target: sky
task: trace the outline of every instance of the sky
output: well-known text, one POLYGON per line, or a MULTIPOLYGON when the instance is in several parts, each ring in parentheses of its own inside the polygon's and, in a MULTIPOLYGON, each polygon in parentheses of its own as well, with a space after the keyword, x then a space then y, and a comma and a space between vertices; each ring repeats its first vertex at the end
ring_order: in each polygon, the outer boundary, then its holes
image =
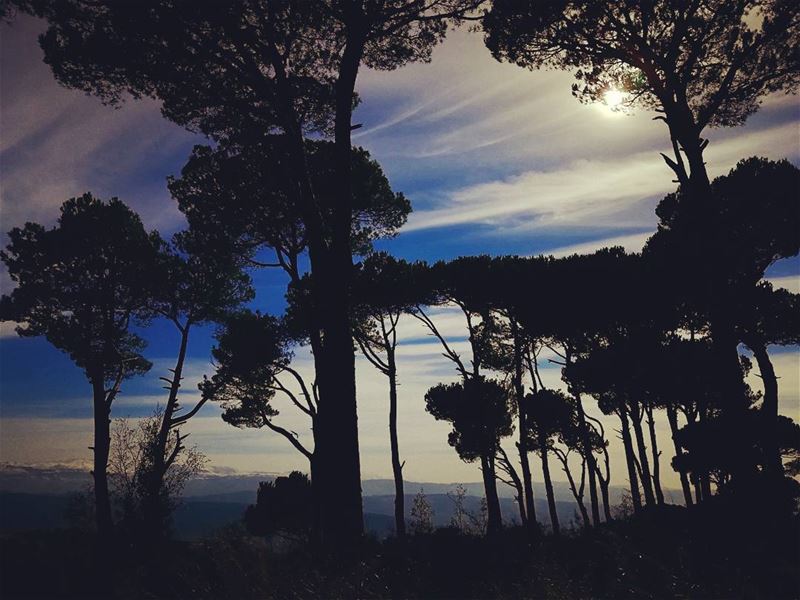
MULTIPOLYGON (((644 110, 622 115, 601 104, 583 105, 570 95, 571 74, 557 71, 529 71, 493 60, 476 32, 456 31, 434 52, 432 63, 411 65, 392 72, 361 71, 357 87, 362 101, 355 114, 355 143, 367 149, 381 164, 395 190, 404 192, 415 208, 399 236, 378 245, 401 258, 434 260, 474 254, 563 255, 617 245, 637 252, 656 228, 655 205, 676 186, 659 153, 671 151, 665 125, 644 110)), ((0 26, 0 226, 3 232, 31 220, 53 226, 62 202, 87 190, 105 199, 116 195, 140 214, 146 227, 169 235, 186 225, 166 187, 166 176, 178 174, 193 145, 206 141, 163 119, 155 100, 128 101, 119 108, 105 107, 96 99, 58 85, 43 60, 36 38, 44 24, 26 16, 0 26)), ((0 324, 0 463, 86 466, 91 458, 91 390, 82 372, 43 339, 18 338, 11 323, 0 324)), ((413 318, 400 320, 401 343, 398 351, 400 448, 408 480, 444 482, 480 480, 478 465, 462 463, 446 442, 449 427, 425 413, 423 396, 430 385, 458 378, 438 346, 413 318)), ((304 459, 280 436, 264 430, 239 430, 221 422, 219 407, 208 405, 185 427, 213 470, 276 473, 308 468, 304 459)), ((742 128, 710 130, 706 158, 711 177, 726 173, 742 158, 757 155, 800 163, 800 106, 795 96, 775 95, 742 128)), ((360 357, 357 368, 362 478, 390 477, 387 380, 360 357)), ((166 399, 158 379, 173 365, 179 337, 169 323, 157 322, 139 332, 150 342, 146 354, 154 366, 148 375, 127 381, 113 408, 113 417, 141 418, 166 399)), ((800 355, 797 348, 773 348, 782 412, 800 420, 800 355)), ((193 332, 182 398, 186 406, 197 400, 196 383, 214 371, 210 359, 213 328, 193 332)), ((275 313, 282 311, 286 278, 276 270, 253 272, 257 293, 253 307, 275 313)), ((469 358, 462 315, 444 306, 431 311, 434 321, 462 355, 469 358)), ((767 275, 774 284, 800 292, 800 262, 795 259, 777 263, 767 275)), ((309 422, 279 400, 277 421, 310 443, 309 422)), ((603 418, 611 443, 612 483, 624 484, 622 453, 614 421, 603 418)), ((559 369, 543 357, 545 384, 560 385, 559 369)), ((311 373, 311 359, 306 349, 298 349, 294 365, 302 372, 311 373)), ((678 488, 678 479, 662 456, 665 486, 678 488)), ((666 419, 661 414, 657 430, 664 446, 669 440, 666 419)), ((0 288, 5 294, 14 285, 2 270, 0 288)), ((590 398, 586 400, 589 412, 599 415, 590 398)), ((587 303, 601 290, 586 290, 587 303)), ((755 372, 749 382, 761 389, 755 372)))

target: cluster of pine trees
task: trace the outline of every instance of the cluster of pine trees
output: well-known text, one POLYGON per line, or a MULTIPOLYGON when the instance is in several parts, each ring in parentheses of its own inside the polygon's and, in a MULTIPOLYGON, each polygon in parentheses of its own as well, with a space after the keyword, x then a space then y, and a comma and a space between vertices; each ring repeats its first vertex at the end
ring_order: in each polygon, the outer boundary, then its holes
POLYGON ((164 517, 159 502, 167 472, 184 449, 180 429, 208 400, 221 403, 226 421, 238 426, 265 427, 281 435, 310 461, 314 537, 323 549, 353 548, 363 533, 355 372, 357 350, 388 379, 391 461, 396 484, 396 533, 405 532, 400 434, 397 429, 397 330, 401 317, 417 318, 437 337, 459 376, 458 382, 433 386, 424 397, 428 413, 453 425, 448 440, 463 460, 480 462, 485 486, 489 532, 502 528, 496 481, 505 479, 516 489, 521 522, 536 532, 531 456, 540 458, 554 534, 559 531, 550 473, 556 464, 565 471, 586 527, 610 520, 608 431, 583 408, 589 400, 619 420, 634 511, 664 502, 660 475, 666 447, 681 478, 686 506, 708 502, 714 496, 762 498, 778 511, 793 510, 798 438, 798 427, 779 414, 777 383, 768 346, 798 343, 798 297, 762 281, 774 261, 798 254, 798 170, 786 161, 745 159, 729 175, 710 181, 704 160, 706 127, 741 125, 769 92, 797 90, 800 17, 795 3, 782 1, 533 2, 468 0, 172 1, 14 0, 8 4, 48 20, 40 42, 57 81, 115 104, 133 96, 159 99, 165 118, 209 137, 168 186, 190 226, 168 243, 146 230, 133 212, 117 199, 105 202, 88 194, 65 202, 55 228, 32 224, 12 230, 2 259, 18 287, 2 303, 2 318, 21 323, 21 335, 42 335, 73 358, 92 384, 95 428, 93 473, 98 532, 106 540, 114 534, 107 479, 112 404, 126 378, 147 371, 143 343, 130 327, 159 316, 171 320, 181 335, 174 369, 165 378, 168 398, 147 454, 145 520, 155 533, 164 517), (576 71, 575 96, 595 102, 610 90, 625 91, 628 104, 653 109, 667 126, 672 153, 663 157, 680 187, 658 205, 659 228, 640 255, 613 249, 568 258, 470 257, 433 265, 409 264, 373 250, 373 241, 396 234, 410 211, 409 200, 392 190, 379 165, 350 141, 359 68, 390 69, 429 58, 450 27, 468 21, 481 28, 493 56, 530 68, 553 67, 576 71), (204 323, 220 324, 214 355, 218 370, 201 384, 202 400, 191 408, 178 402, 190 329, 204 323), (280 318, 242 309, 254 296, 248 273, 253 268, 281 268, 288 275, 288 311, 280 318), (455 304, 464 314, 473 360, 465 363, 438 328, 427 307, 455 304), (311 419, 313 449, 281 426, 271 399, 280 392, 311 419), (546 355, 562 365, 566 392, 543 386, 537 362, 546 355), (308 345, 314 357, 314 381, 306 381, 292 366, 293 350, 308 345), (738 354, 741 343, 751 350, 765 384, 763 398, 744 383, 752 363, 738 354), (667 416, 672 440, 657 440, 655 418, 667 416), (500 442, 513 434, 517 457, 507 454, 500 442))

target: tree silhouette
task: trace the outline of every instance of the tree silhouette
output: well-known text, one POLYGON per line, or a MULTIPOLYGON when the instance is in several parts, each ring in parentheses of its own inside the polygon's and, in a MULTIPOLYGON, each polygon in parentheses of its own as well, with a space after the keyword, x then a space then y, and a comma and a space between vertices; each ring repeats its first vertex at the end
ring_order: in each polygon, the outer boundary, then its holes
POLYGON ((510 435, 513 429, 508 391, 494 380, 470 377, 459 383, 439 384, 429 389, 425 396, 426 410, 438 420, 443 420, 452 424, 452 429, 448 437, 448 442, 465 462, 480 460, 488 512, 488 530, 493 533, 502 528, 502 522, 496 484, 495 459, 501 438, 510 435))
POLYGON ((543 388, 525 398, 529 435, 533 438, 528 442, 540 455, 552 530, 555 536, 560 534, 560 525, 556 507, 555 499, 549 465, 549 454, 553 446, 555 436, 561 431, 567 429, 567 424, 574 418, 574 413, 571 409, 565 396, 559 391, 543 388))
POLYGON ((612 5, 588 1, 540 3, 496 0, 484 22, 487 45, 495 57, 531 68, 551 67, 574 70, 577 81, 573 86, 573 94, 585 101, 599 101, 611 89, 629 93, 628 103, 658 110, 668 127, 673 144, 674 160, 663 156, 683 186, 706 195, 709 183, 702 155, 708 141, 700 137, 706 127, 741 125, 757 109, 762 98, 773 91, 795 91, 800 79, 794 43, 800 27, 793 3, 777 0, 750 0, 732 3, 724 0, 706 0, 690 3, 674 0, 663 0, 647 3, 623 2, 612 5), (686 154, 688 171, 680 154, 686 154))
POLYGON ((248 139, 251 131, 286 135, 287 177, 294 187, 305 228, 313 279, 312 293, 323 344, 315 356, 321 401, 317 427, 320 461, 316 476, 326 496, 322 524, 324 540, 332 546, 344 540, 355 541, 363 532, 356 408, 355 368, 348 301, 352 265, 351 236, 353 213, 351 174, 351 134, 355 84, 360 65, 390 70, 409 62, 428 59, 433 48, 445 35, 449 21, 458 19, 479 4, 479 0, 440 0, 429 4, 396 0, 365 4, 360 1, 307 3, 239 1, 220 7, 181 0, 177 3, 157 0, 134 4, 99 4, 85 0, 72 0, 56 3, 32 3, 36 13, 48 19, 49 29, 41 38, 47 61, 61 83, 101 96, 107 102, 119 102, 125 93, 159 98, 165 117, 220 141, 248 139), (334 134, 334 177, 325 184, 333 192, 326 195, 312 185, 303 134, 313 132, 334 134))
POLYGON ((17 331, 21 336, 45 336, 52 345, 68 353, 77 366, 84 370, 93 390, 94 441, 93 474, 97 528, 102 540, 108 541, 113 526, 107 475, 110 441, 110 409, 125 379, 148 371, 151 365, 141 354, 146 343, 128 328, 131 324, 148 316, 147 307, 158 239, 156 235, 148 235, 137 215, 116 198, 105 203, 88 193, 63 203, 57 226, 49 229, 33 222, 9 232, 10 243, 0 256, 17 286, 11 294, 2 298, 2 320, 21 323, 17 331))
POLYGON ((434 511, 422 488, 415 496, 412 502, 410 526, 411 533, 415 535, 426 534, 431 534, 434 530, 434 525, 433 521, 434 511))
MULTIPOLYGON (((286 137, 276 135, 254 136, 249 140, 217 147, 196 146, 178 178, 169 179, 169 188, 189 222, 193 235, 238 257, 245 265, 281 267, 293 283, 297 285, 303 274, 300 258, 309 249, 308 235, 293 182, 286 177, 286 137), (265 251, 274 255, 274 260, 259 260, 265 251)), ((403 194, 393 192, 379 164, 362 148, 353 148, 351 155, 352 202, 354 215, 350 233, 353 254, 368 255, 375 240, 393 236, 404 223, 411 209, 410 203, 403 194)), ((309 175, 319 196, 331 194, 329 183, 334 171, 334 145, 326 140, 307 140, 305 144, 309 175)), ((328 214, 334 204, 330 198, 325 204, 328 214)))
POLYGON ((398 537, 405 536, 405 521, 404 492, 402 470, 404 464, 400 459, 397 425, 397 371, 396 352, 398 340, 397 329, 402 314, 409 311, 423 300, 414 286, 414 265, 393 258, 385 253, 374 253, 359 265, 353 283, 353 305, 355 315, 353 329, 355 339, 366 359, 389 380, 389 424, 391 459, 395 488, 395 532, 398 537))
POLYGON ((153 414, 132 424, 126 419, 115 419, 112 426, 109 462, 109 476, 112 504, 119 514, 116 524, 117 532, 124 539, 147 553, 158 549, 153 543, 169 534, 172 515, 181 502, 186 484, 200 474, 207 461, 205 456, 195 445, 175 451, 182 441, 177 437, 168 440, 165 449, 157 448, 160 430, 164 420, 162 407, 157 407, 153 414), (153 491, 154 457, 158 456, 159 450, 171 457, 169 468, 163 472, 157 489, 153 491))
POLYGON ((270 404, 276 394, 281 393, 300 411, 310 417, 316 440, 316 420, 318 415, 316 386, 308 386, 301 375, 290 366, 297 339, 284 320, 268 315, 244 311, 230 317, 217 334, 217 345, 211 350, 217 366, 214 376, 204 379, 200 386, 203 398, 219 403, 223 410, 222 419, 236 427, 267 428, 281 435, 298 451, 309 460, 312 476, 316 465, 315 451, 307 448, 299 439, 298 434, 276 424, 273 420, 280 412, 270 404), (281 379, 282 374, 301 390, 297 394, 281 379))
POLYGON ((504 466, 517 492, 522 522, 532 535, 538 531, 533 492, 532 477, 528 454, 532 450, 528 425, 525 383, 528 375, 534 394, 541 384, 536 361, 537 343, 520 324, 513 307, 513 301, 507 297, 507 291, 519 286, 521 259, 511 257, 493 259, 489 266, 491 279, 496 282, 487 287, 496 291, 497 295, 491 301, 493 310, 490 314, 489 344, 486 360, 489 367, 504 373, 511 383, 517 418, 518 439, 516 445, 519 457, 521 474, 521 479, 503 453, 499 465, 504 466))
MULTIPOLYGON (((767 301, 768 296, 755 289, 768 268, 778 259, 796 255, 800 249, 800 217, 796 195, 800 180, 800 171, 785 160, 776 162, 761 158, 750 158, 739 162, 729 174, 712 181, 712 200, 704 219, 699 219, 686 209, 685 193, 681 190, 664 198, 656 209, 660 219, 659 230, 646 246, 647 257, 680 286, 679 294, 691 306, 694 313, 710 324, 713 316, 723 314, 725 320, 734 325, 735 341, 746 343, 754 353, 765 383, 765 413, 777 419, 777 384, 766 348, 768 340, 756 332, 758 302, 767 301), (724 281, 728 293, 721 299, 718 288, 709 288, 704 281, 705 275, 702 271, 689 279, 676 266, 692 255, 692 239, 700 236, 711 240, 717 251, 708 267, 714 269, 716 279, 724 281), (757 198, 758 210, 753 210, 753 201, 757 198)), ((772 448, 772 471, 780 474, 781 468, 777 448, 772 448)))
POLYGON ((298 471, 293 471, 286 477, 278 477, 273 481, 260 482, 258 489, 256 504, 248 506, 244 515, 244 522, 249 534, 261 536, 269 536, 274 534, 306 540, 310 537, 313 520, 313 509, 312 486, 308 476, 298 471))
MULTIPOLYGON (((596 347, 566 367, 565 375, 572 385, 583 392, 592 394, 598 401, 598 405, 605 414, 616 414, 620 420, 622 437, 626 455, 633 507, 638 511, 641 507, 638 482, 640 481, 647 505, 664 504, 656 469, 658 453, 653 414, 654 406, 647 393, 649 389, 643 373, 652 342, 645 337, 640 336, 636 338, 618 337, 609 344, 596 347), (652 448, 652 463, 648 454, 642 423, 647 418, 652 448)), ((656 377, 659 373, 647 373, 656 377)))
POLYGON ((184 447, 182 443, 186 436, 180 435, 180 427, 198 412, 208 398, 203 397, 187 412, 180 413, 179 394, 191 328, 212 321, 219 321, 254 295, 248 278, 226 254, 210 251, 190 233, 176 234, 173 245, 163 247, 157 258, 151 302, 155 312, 169 320, 179 332, 180 340, 174 368, 170 370, 170 377, 160 377, 167 385, 168 396, 155 437, 151 445, 150 470, 142 474, 146 491, 143 501, 145 524, 154 538, 164 532, 163 521, 169 513, 163 514, 162 489, 166 474, 184 447), (169 437, 174 431, 175 441, 167 452, 169 437))
MULTIPOLYGON (((637 303, 638 297, 631 285, 641 274, 636 257, 627 255, 621 248, 606 248, 589 255, 575 255, 534 265, 540 279, 547 282, 559 292, 527 306, 522 299, 516 301, 516 309, 523 327, 532 335, 546 340, 547 347, 557 356, 552 361, 566 368, 584 352, 602 340, 631 314, 638 314, 637 303), (591 303, 585 302, 584 289, 602 289, 607 292, 593 297, 591 303)), ((581 437, 580 448, 587 463, 587 473, 592 523, 600 523, 600 500, 597 481, 600 471, 595 454, 593 438, 596 432, 586 415, 580 389, 572 385, 567 377, 568 389, 573 398, 578 420, 578 431, 581 437)))
MULTIPOLYGON (((668 126, 674 157, 662 154, 690 201, 685 208, 689 220, 709 222, 712 192, 703 156, 708 140, 701 137, 706 127, 740 125, 769 93, 779 91, 795 92, 800 80, 795 40, 800 29, 795 3, 777 0, 683 2, 679 0, 664 0, 650 3, 626 2, 611 4, 586 1, 538 3, 503 0, 494 3, 484 22, 487 45, 495 57, 532 68, 551 67, 574 70, 579 82, 573 85, 573 93, 584 100, 597 100, 613 89, 629 92, 629 104, 640 104, 656 110, 668 126)), ((723 302, 729 295, 728 283, 714 267, 725 259, 718 245, 696 229, 688 247, 692 260, 684 265, 685 274, 713 292, 707 296, 716 300, 709 306, 714 355, 719 364, 719 394, 731 399, 729 410, 744 416, 746 395, 739 371, 734 328, 723 302)))

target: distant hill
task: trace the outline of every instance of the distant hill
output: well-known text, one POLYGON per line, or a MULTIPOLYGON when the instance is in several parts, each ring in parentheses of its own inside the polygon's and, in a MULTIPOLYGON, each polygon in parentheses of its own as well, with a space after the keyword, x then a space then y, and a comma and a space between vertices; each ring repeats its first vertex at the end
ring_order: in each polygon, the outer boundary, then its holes
MULTIPOLYGON (((65 466, 39 467, 23 466, 0 463, 0 492, 25 493, 57 495, 86 490, 92 481, 88 471, 65 466)), ((185 496, 209 501, 254 503, 259 482, 273 480, 277 475, 273 473, 257 473, 245 474, 233 472, 229 473, 207 473, 189 482, 184 492, 185 496)), ((405 481, 405 492, 413 496, 422 489, 427 494, 445 494, 454 490, 458 484, 405 481)), ((363 496, 381 496, 394 494, 394 482, 390 479, 371 479, 362 481, 363 496)), ((572 495, 566 482, 554 481, 554 490, 557 501, 573 503, 572 495)), ((464 482, 464 486, 468 495, 483 496, 483 484, 479 482, 464 482)), ((626 487, 613 484, 610 488, 611 504, 618 504, 626 487)), ((508 486, 500 484, 497 489, 500 496, 511 499, 515 492, 508 486)), ((546 498, 542 482, 534 482, 534 495, 538 500, 546 498)), ((680 502, 682 496, 679 491, 664 489, 668 501, 680 502)))
MULTIPOLYGON (((86 491, 91 480, 89 473, 84 470, 60 466, 41 468, 0 464, 0 532, 20 531, 66 527, 65 515, 72 493, 86 491)), ((195 539, 209 534, 223 526, 239 521, 247 505, 255 503, 259 482, 275 479, 273 474, 210 473, 192 480, 186 487, 184 501, 174 515, 174 528, 177 538, 195 539)), ((394 530, 394 482, 388 478, 362 481, 366 529, 381 538, 394 530)), ((422 489, 433 509, 435 526, 447 526, 453 514, 454 504, 450 495, 458 483, 405 482, 406 498, 406 518, 409 519, 414 496, 422 489)), ((576 520, 576 505, 565 482, 554 482, 559 518, 563 526, 576 520)), ((513 497, 513 490, 504 485, 499 485, 503 518, 509 524, 519 521, 518 509, 513 497)), ((470 482, 462 484, 466 491, 465 509, 475 514, 479 513, 483 487, 481 483, 470 482)), ((534 490, 537 521, 549 527, 549 514, 543 485, 536 484, 534 490)), ((620 486, 612 486, 610 492, 612 504, 618 504, 624 489, 620 486)), ((668 501, 675 501, 681 494, 665 490, 668 501)))
MULTIPOLYGON (((0 533, 64 528, 69 526, 67 512, 73 496, 66 494, 33 494, 0 492, 0 533)), ((202 538, 221 528, 240 521, 246 508, 251 502, 237 499, 245 493, 235 493, 186 498, 174 515, 173 527, 176 538, 189 540, 202 538)), ((394 495, 364 496, 365 529, 381 539, 394 531, 394 495)), ((455 509, 453 500, 445 494, 425 494, 433 510, 434 524, 439 527, 448 525, 455 509)), ((501 507, 505 521, 510 524, 518 521, 517 507, 510 498, 501 498, 501 507)), ((558 506, 559 517, 566 525, 575 515, 575 504, 559 501, 558 506)), ((465 509, 477 515, 480 510, 480 496, 467 496, 464 500, 465 509)), ((537 509, 540 523, 548 524, 546 501, 537 501, 537 509)), ((409 494, 406 498, 406 518, 410 520, 413 496, 409 494)))

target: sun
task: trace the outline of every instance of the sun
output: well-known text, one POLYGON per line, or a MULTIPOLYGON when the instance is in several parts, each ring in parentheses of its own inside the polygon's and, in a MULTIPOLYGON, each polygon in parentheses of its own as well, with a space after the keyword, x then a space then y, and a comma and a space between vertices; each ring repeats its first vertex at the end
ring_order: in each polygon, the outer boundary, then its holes
POLYGON ((603 101, 606 105, 606 106, 612 110, 617 110, 621 108, 627 98, 625 93, 614 88, 612 88, 603 93, 603 101))

